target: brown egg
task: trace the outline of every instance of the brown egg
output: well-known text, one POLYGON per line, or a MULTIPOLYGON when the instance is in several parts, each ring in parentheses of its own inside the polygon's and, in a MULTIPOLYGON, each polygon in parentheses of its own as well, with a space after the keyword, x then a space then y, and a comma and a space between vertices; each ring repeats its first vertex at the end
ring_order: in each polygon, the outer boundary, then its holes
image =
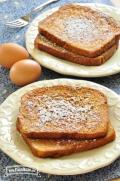
POLYGON ((9 69, 12 65, 18 61, 25 59, 28 59, 29 57, 29 55, 26 49, 23 47, 15 43, 3 43, 5 44, 1 44, 0 47, 0 65, 1 65, 9 69))
POLYGON ((40 78, 41 72, 41 66, 36 62, 30 59, 24 59, 26 60, 22 60, 18 62, 17 62, 11 67, 10 72, 10 78, 12 82, 13 83, 17 85, 22 86, 33 82, 37 80, 38 80, 39 76, 40 78))

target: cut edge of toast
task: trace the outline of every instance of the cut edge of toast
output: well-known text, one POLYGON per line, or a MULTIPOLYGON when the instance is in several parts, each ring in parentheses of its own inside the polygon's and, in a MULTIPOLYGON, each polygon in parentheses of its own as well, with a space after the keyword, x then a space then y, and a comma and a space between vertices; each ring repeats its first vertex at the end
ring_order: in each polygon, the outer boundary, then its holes
POLYGON ((110 58, 111 58, 116 51, 118 47, 118 42, 117 42, 111 47, 102 54, 97 57, 93 58, 85 57, 86 56, 81 56, 79 55, 66 50, 67 49, 62 48, 46 39, 46 38, 39 34, 36 38, 34 43, 36 48, 40 50, 50 54, 61 59, 69 61, 75 63, 88 66, 98 66, 104 63, 110 58))
MULTIPOLYGON (((56 158, 62 156, 69 155, 71 154, 80 152, 89 150, 100 147, 107 144, 107 143, 112 142, 115 138, 115 133, 114 129, 109 122, 109 126, 107 134, 105 137, 96 139, 88 140, 60 140, 42 139, 36 139, 36 140, 31 138, 27 138, 26 136, 21 133, 24 140, 26 142, 33 154, 35 156, 43 158, 49 157, 56 158)), ((17 120, 17 129, 20 133, 19 125, 19 122, 17 120)))
POLYGON ((39 32, 40 34, 44 36, 50 41, 56 44, 61 47, 62 47, 67 50, 75 54, 77 54, 91 58, 94 58, 99 56, 105 52, 115 44, 115 42, 119 40, 120 35, 117 35, 113 37, 110 41, 99 49, 91 51, 92 52, 82 49, 72 46, 70 43, 67 43, 56 37, 52 34, 48 33, 48 32, 41 28, 40 27, 39 32))
POLYGON ((46 137, 53 139, 65 138, 66 139, 93 139, 97 137, 97 138, 102 137, 104 137, 107 133, 108 129, 108 125, 107 124, 105 128, 104 129, 102 125, 102 130, 101 132, 100 127, 97 132, 95 131, 96 132, 85 133, 87 134, 83 133, 79 133, 79 134, 76 132, 71 133, 65 132, 60 133, 56 131, 51 132, 47 131, 47 132, 45 131, 37 132, 25 130, 26 129, 22 128, 21 124, 21 120, 19 118, 17 119, 20 125, 20 129, 26 137, 38 139, 41 138, 48 138, 46 137))

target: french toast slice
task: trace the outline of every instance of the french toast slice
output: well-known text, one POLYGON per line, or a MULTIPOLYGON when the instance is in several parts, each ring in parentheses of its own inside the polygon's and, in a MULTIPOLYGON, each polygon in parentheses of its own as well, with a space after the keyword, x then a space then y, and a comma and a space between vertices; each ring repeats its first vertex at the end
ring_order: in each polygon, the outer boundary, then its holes
POLYGON ((54 43, 53 43, 40 34, 38 35, 37 36, 35 40, 35 47, 38 49, 48 53, 59 58, 70 61, 71 62, 83 65, 90 66, 97 66, 102 64, 106 62, 116 51, 118 47, 118 42, 111 47, 102 54, 97 57, 93 58, 82 56, 79 55, 71 52, 67 50, 62 47, 59 46, 54 43))
MULTIPOLYGON (((23 138, 30 148, 33 154, 34 155, 38 157, 44 158, 47 157, 53 157, 53 158, 62 156, 69 155, 73 153, 75 153, 85 151, 92 149, 97 148, 106 144, 114 140, 115 138, 115 132, 113 128, 109 122, 108 131, 105 137, 95 139, 87 140, 83 140, 67 139, 69 140, 61 139, 60 140, 54 139, 35 139, 29 138, 24 135, 22 135, 23 138)), ((19 126, 19 122, 17 122, 17 127, 18 131, 20 131, 19 126)))
POLYGON ((108 114, 108 108, 107 99, 104 94, 97 90, 85 87, 75 87, 64 85, 59 85, 57 86, 38 88, 31 91, 22 96, 21 100, 21 104, 18 116, 18 120, 21 133, 30 138, 69 138, 78 139, 82 138, 87 139, 95 138, 104 136, 107 134, 109 117, 108 114))
POLYGON ((55 12, 40 22, 39 23, 39 32, 52 42, 74 53, 88 57, 96 57, 100 55, 110 48, 120 37, 120 26, 113 18, 102 12, 94 9, 90 7, 80 5, 72 4, 67 4, 60 8, 55 12))

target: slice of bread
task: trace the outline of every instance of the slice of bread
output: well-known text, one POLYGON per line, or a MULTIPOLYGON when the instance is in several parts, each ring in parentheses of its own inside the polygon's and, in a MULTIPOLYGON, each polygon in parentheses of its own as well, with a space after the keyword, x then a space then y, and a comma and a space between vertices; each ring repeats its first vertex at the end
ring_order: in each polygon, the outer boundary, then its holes
MULTIPOLYGON (((28 138, 24 135, 22 135, 23 138, 30 148, 33 154, 34 155, 38 157, 44 158, 47 157, 58 157, 68 155, 74 153, 80 152, 92 149, 97 148, 106 144, 114 140, 115 138, 115 132, 113 128, 109 122, 109 124, 108 131, 106 136, 102 138, 100 138, 89 140, 76 140, 72 139, 67 140, 63 139, 57 140, 53 139, 36 139, 28 138)), ((17 122, 17 127, 18 131, 20 131, 19 126, 19 122, 17 122)))
POLYGON ((108 114, 108 108, 107 99, 104 94, 97 90, 85 87, 76 87, 59 85, 55 86, 35 89, 29 92, 22 96, 21 100, 21 104, 19 112, 18 119, 20 127, 20 132, 28 137, 33 138, 70 138, 77 139, 81 138, 88 139, 100 137, 107 135, 109 117, 108 114))
POLYGON ((100 55, 111 47, 120 37, 120 25, 112 18, 102 12, 101 12, 90 7, 80 5, 72 4, 67 4, 69 5, 65 5, 51 15, 49 16, 39 23, 39 32, 52 42, 74 53, 85 56, 90 57, 96 57, 100 55))
POLYGON ((40 34, 36 37, 35 42, 35 47, 40 50, 44 51, 52 55, 65 60, 71 61, 71 62, 83 65, 92 66, 97 66, 102 64, 106 62, 116 51, 118 46, 118 42, 115 44, 105 52, 97 57, 93 58, 82 56, 79 55, 71 52, 67 50, 62 47, 59 46, 54 43, 53 43, 40 34))

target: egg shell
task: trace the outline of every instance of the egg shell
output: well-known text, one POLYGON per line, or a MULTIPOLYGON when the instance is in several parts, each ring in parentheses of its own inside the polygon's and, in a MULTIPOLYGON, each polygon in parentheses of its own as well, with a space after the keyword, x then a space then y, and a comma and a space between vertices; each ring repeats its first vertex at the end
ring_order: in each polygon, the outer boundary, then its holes
POLYGON ((38 80, 39 76, 40 78, 41 72, 41 66, 36 62, 30 59, 24 59, 26 60, 22 60, 18 62, 17 62, 11 67, 10 72, 10 79, 12 82, 13 83, 17 85, 22 86, 33 82, 37 80, 38 80))
POLYGON ((13 64, 23 59, 28 59, 29 57, 29 55, 26 49, 23 47, 15 43, 3 43, 5 44, 1 44, 0 47, 0 65, 4 66, 4 67, 9 69, 13 64))

